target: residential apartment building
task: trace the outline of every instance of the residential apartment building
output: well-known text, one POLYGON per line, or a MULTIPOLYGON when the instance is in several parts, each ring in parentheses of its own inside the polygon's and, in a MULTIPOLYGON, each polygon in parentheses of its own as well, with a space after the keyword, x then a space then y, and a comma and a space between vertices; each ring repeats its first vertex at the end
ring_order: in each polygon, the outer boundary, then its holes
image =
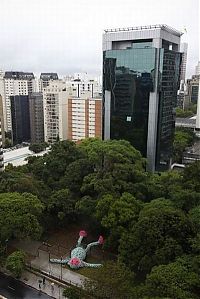
POLYGON ((58 140, 63 140, 67 139, 66 126, 62 125, 65 120, 65 118, 63 118, 63 111, 66 104, 67 106, 67 101, 68 95, 64 96, 66 93, 66 85, 64 81, 60 80, 54 80, 56 81, 51 81, 47 87, 43 89, 43 99, 44 121, 44 133, 45 141, 49 143, 53 143, 57 141, 58 140))
POLYGON ((10 72, 5 72, 4 76, 0 78, 0 92, 2 95, 3 100, 4 120, 5 131, 7 132, 11 132, 12 130, 11 106, 10 97, 24 95, 22 96, 27 96, 33 92, 35 91, 36 85, 35 79, 33 73, 21 72, 14 72, 8 71, 10 72))
POLYGON ((46 88, 49 84, 51 81, 55 80, 59 80, 58 75, 57 73, 41 73, 39 81, 38 80, 39 86, 39 92, 43 92, 43 88, 46 88))
POLYGON ((199 83, 199 78, 200 76, 199 75, 196 75, 192 76, 192 78, 187 80, 186 94, 188 98, 188 102, 190 103, 197 104, 198 97, 199 83))
POLYGON ((103 35, 103 139, 123 139, 127 140, 147 158, 147 169, 152 172, 166 170, 170 168, 173 149, 173 142, 175 126, 175 112, 177 93, 179 86, 180 69, 181 65, 180 40, 182 33, 166 25, 152 25, 146 26, 106 30, 103 35))
POLYGON ((182 54, 181 65, 180 80, 181 81, 185 82, 186 74, 187 59, 188 45, 187 43, 181 43, 180 46, 180 51, 182 54))
POLYGON ((79 77, 77 78, 71 79, 70 81, 66 81, 66 86, 72 88, 76 97, 81 98, 86 92, 89 96, 89 97, 93 98, 97 96, 102 93, 102 88, 98 81, 97 81, 94 79, 89 78, 85 77, 84 79, 80 79, 79 77))
POLYGON ((195 68, 195 74, 196 76, 200 75, 200 60, 195 68))
POLYGON ((61 81, 53 81, 55 82, 50 82, 49 86, 45 88, 43 93, 44 103, 44 124, 45 142, 52 143, 58 140, 64 140, 68 139, 70 140, 77 141, 89 137, 101 137, 101 98, 93 98, 90 96, 91 92, 90 91, 86 91, 79 97, 76 96, 77 92, 77 86, 69 86, 67 82, 61 81))
POLYGON ((4 162, 3 151, 2 149, 5 143, 5 138, 4 125, 3 110, 2 97, 0 94, 0 172, 3 171, 4 167, 4 162))
POLYGON ((29 103, 30 121, 31 139, 31 143, 39 143, 44 142, 44 121, 43 102, 43 94, 41 93, 32 93, 29 97, 29 103))
POLYGON ((102 98, 91 98, 86 96, 85 98, 70 97, 68 100, 68 136, 67 136, 69 140, 76 141, 91 137, 97 137, 102 138, 102 98))

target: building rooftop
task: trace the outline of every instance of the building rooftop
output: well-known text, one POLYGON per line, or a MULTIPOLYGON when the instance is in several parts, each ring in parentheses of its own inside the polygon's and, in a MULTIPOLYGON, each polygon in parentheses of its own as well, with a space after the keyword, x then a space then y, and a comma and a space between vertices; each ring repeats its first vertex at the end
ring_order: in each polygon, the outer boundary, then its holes
POLYGON ((179 37, 184 34, 183 33, 183 32, 177 30, 165 24, 157 24, 155 25, 140 26, 132 27, 121 28, 109 29, 105 29, 104 32, 107 33, 115 32, 128 31, 147 30, 160 29, 166 31, 179 37))
POLYGON ((34 79, 34 74, 31 72, 26 72, 10 71, 6 71, 4 77, 4 78, 8 79, 29 80, 34 79))
POLYGON ((54 80, 58 80, 58 74, 56 73, 41 73, 40 78, 41 79, 46 80, 44 79, 48 80, 53 79, 54 80))
POLYGON ((27 164, 27 160, 25 159, 28 158, 30 156, 41 156, 48 152, 49 150, 49 148, 48 147, 45 151, 39 152, 41 153, 36 154, 29 150, 29 149, 28 145, 27 147, 24 147, 16 149, 11 148, 9 149, 4 150, 4 155, 3 153, 4 159, 4 165, 6 166, 10 163, 14 165, 12 166, 17 166, 27 164))

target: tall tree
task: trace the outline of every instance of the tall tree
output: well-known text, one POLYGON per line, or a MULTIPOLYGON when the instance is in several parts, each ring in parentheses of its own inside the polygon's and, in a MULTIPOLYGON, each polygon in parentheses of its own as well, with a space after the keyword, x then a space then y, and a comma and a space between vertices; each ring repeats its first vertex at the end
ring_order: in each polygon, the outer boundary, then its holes
POLYGON ((119 250, 120 254, 120 260, 122 261, 133 270, 138 270, 143 273, 148 273, 153 266, 168 263, 180 255, 191 250, 189 239, 196 234, 192 223, 186 215, 180 210, 175 208, 170 201, 163 199, 158 199, 150 202, 142 209, 139 215, 138 221, 129 232, 128 234, 124 234, 120 242, 120 246, 119 250))
POLYGON ((1 193, 0 196, 0 240, 4 243, 7 239, 16 238, 28 238, 26 237, 35 238, 39 238, 41 234, 41 227, 38 220, 43 210, 43 206, 38 198, 32 194, 26 193, 21 194, 17 193, 1 193))

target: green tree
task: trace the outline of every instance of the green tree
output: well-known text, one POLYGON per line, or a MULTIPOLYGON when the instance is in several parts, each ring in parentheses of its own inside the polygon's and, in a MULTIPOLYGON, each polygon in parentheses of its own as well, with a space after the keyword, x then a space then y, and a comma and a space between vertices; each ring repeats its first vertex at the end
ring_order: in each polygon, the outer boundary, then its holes
POLYGON ((20 278, 23 271, 25 267, 25 258, 26 256, 24 252, 22 251, 16 251, 7 257, 6 262, 6 267, 16 278, 20 278))
POLYGON ((154 267, 149 275, 147 275, 146 284, 146 291, 148 295, 152 298, 156 297, 160 298, 167 297, 165 298, 188 299, 195 299, 199 298, 200 283, 199 282, 199 275, 192 269, 191 264, 184 261, 184 259, 181 259, 167 265, 161 265, 154 267))
POLYGON ((198 162, 195 162, 185 168, 183 174, 183 180, 185 188, 198 192, 200 192, 200 161, 196 161, 198 162))
POLYGON ((142 157, 140 153, 127 141, 121 140, 114 140, 102 141, 98 139, 87 139, 82 142, 79 146, 86 154, 89 162, 92 167, 93 171, 89 175, 84 177, 83 184, 81 190, 84 195, 88 195, 92 196, 101 195, 107 193, 115 193, 132 192, 134 188, 134 184, 143 181, 145 176, 144 171, 145 161, 142 157))
POLYGON ((1 193, 0 196, 0 240, 4 243, 7 239, 16 238, 25 238, 29 237, 34 238, 39 238, 41 234, 41 227, 38 220, 40 217, 43 210, 43 206, 38 198, 32 194, 26 193, 21 194, 17 193, 1 193))
POLYGON ((57 191, 55 191, 53 192, 49 199, 47 203, 47 208, 50 214, 55 217, 55 215, 60 222, 61 223, 63 223, 64 220, 73 220, 76 214, 75 206, 76 202, 76 201, 71 193, 69 189, 61 189, 57 191))
POLYGON ((134 297, 132 297, 132 289, 134 281, 134 274, 127 269, 123 264, 111 261, 104 264, 101 268, 93 270, 91 279, 84 281, 84 288, 88 293, 92 295, 92 298, 126 299, 130 299, 134 297))
POLYGON ((34 153, 38 153, 43 151, 48 147, 48 143, 44 142, 40 143, 34 143, 29 146, 29 150, 33 151, 34 153))
POLYGON ((185 110, 182 109, 178 107, 176 109, 176 117, 184 118, 189 117, 191 117, 195 114, 194 109, 194 108, 185 109, 185 110))
POLYGON ((117 245, 123 233, 128 233, 129 229, 137 222, 140 210, 142 209, 142 203, 134 198, 135 197, 128 193, 123 193, 121 197, 116 198, 111 195, 106 195, 101 198, 98 202, 96 209, 96 216, 101 222, 102 226, 106 228, 109 232, 110 236, 107 240, 112 247, 114 242, 117 245), (112 240, 112 245, 111 243, 112 240))
POLYGON ((146 273, 150 272, 151 268, 156 265, 168 263, 184 253, 191 250, 189 239, 195 236, 195 231, 192 223, 189 219, 180 209, 176 209, 170 201, 165 199, 158 199, 152 201, 144 206, 139 215, 138 221, 128 233, 123 235, 120 242, 119 255, 120 260, 132 269, 146 274, 146 273))
POLYGON ((173 146, 174 148, 174 161, 180 163, 182 162, 182 156, 185 149, 193 144, 195 140, 195 134, 187 129, 179 128, 177 130, 176 128, 175 134, 173 146))
POLYGON ((182 177, 180 173, 175 171, 167 171, 161 173, 149 174, 148 179, 146 183, 147 185, 148 193, 147 197, 149 201, 153 199, 164 197, 166 198, 170 198, 170 194, 174 192, 174 190, 176 190, 180 188, 182 189, 182 177))
POLYGON ((81 294, 80 290, 76 289, 72 287, 67 287, 69 288, 64 289, 63 294, 63 296, 68 298, 69 299, 79 299, 83 298, 81 295, 81 294))
POLYGON ((42 157, 33 158, 29 159, 28 167, 30 172, 34 174, 37 178, 45 182, 50 188, 58 190, 65 187, 60 183, 66 171, 67 166, 71 163, 82 157, 82 153, 81 152, 74 142, 68 141, 66 140, 64 141, 57 142, 51 146, 51 150, 46 154, 42 157))
POLYGON ((38 180, 30 174, 26 173, 24 173, 24 170, 21 171, 19 167, 10 167, 0 175, 0 192, 17 192, 22 193, 27 192, 37 196, 41 199, 42 199, 46 198, 49 193, 49 189, 43 182, 38 180))

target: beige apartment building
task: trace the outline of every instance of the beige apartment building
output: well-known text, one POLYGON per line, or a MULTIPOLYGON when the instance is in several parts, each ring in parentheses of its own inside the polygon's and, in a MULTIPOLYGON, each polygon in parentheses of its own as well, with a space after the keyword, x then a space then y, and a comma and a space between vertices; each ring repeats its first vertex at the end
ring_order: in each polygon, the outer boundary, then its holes
POLYGON ((86 138, 93 137, 97 137, 101 138, 102 134, 101 132, 102 130, 102 102, 101 98, 80 98, 72 97, 68 99, 68 132, 67 139, 74 141, 78 141, 86 138))
POLYGON ((102 106, 101 97, 96 94, 92 98, 90 92, 86 91, 80 95, 82 96, 77 98, 77 90, 75 86, 69 87, 62 81, 56 80, 50 83, 43 91, 44 119, 44 129, 45 141, 49 143, 53 143, 59 140, 71 140, 76 142, 83 139, 90 137, 97 137, 101 138, 102 106))

